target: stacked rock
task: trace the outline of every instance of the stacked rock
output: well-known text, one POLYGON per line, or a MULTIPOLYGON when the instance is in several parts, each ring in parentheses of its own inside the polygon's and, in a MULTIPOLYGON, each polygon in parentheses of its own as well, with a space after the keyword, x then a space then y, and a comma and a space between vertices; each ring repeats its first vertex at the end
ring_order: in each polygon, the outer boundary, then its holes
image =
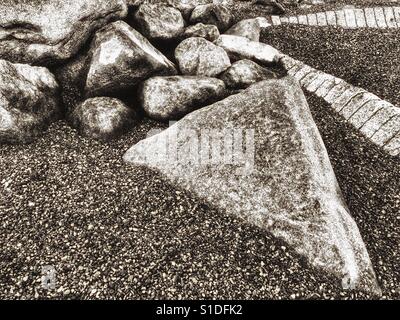
POLYGON ((261 28, 270 26, 266 18, 248 19, 235 24, 234 17, 229 8, 232 1, 224 0, 165 0, 161 1, 143 0, 114 0, 106 2, 87 0, 74 3, 59 0, 50 2, 44 1, 40 7, 26 2, 0 5, 0 24, 7 26, 0 35, 0 57, 5 74, 1 79, 0 92, 2 103, 0 107, 0 142, 30 141, 50 124, 64 114, 68 121, 85 136, 106 140, 117 136, 137 124, 139 113, 160 121, 176 120, 195 110, 224 98, 234 89, 243 89, 256 82, 275 77, 266 67, 277 62, 279 53, 274 48, 259 42, 261 28), (23 86, 8 90, 6 86, 6 77, 15 82, 27 81, 22 71, 10 72, 23 69, 13 63, 25 63, 24 69, 34 78, 30 83, 41 96, 35 95, 35 111, 28 114, 22 109, 20 101, 14 101, 12 97, 16 95, 26 96, 33 91, 26 92, 23 86), (44 71, 51 80, 50 89, 43 90, 43 86, 50 81, 38 82, 44 71), (43 66, 40 70, 32 65, 43 66))

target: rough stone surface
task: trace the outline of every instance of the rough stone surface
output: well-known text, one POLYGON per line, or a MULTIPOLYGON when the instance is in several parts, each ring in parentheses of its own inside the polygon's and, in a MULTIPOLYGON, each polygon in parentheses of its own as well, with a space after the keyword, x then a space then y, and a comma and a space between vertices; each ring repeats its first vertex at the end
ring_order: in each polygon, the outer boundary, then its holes
POLYGON ((225 85, 223 81, 214 78, 193 76, 172 76, 170 77, 155 77, 144 82, 141 94, 141 98, 142 106, 146 113, 149 117, 158 120, 176 120, 198 108, 202 107, 214 102, 223 97, 225 90, 225 85))
POLYGON ((0 143, 14 143, 29 142, 39 135, 49 124, 60 116, 60 107, 58 101, 58 85, 54 77, 46 68, 40 67, 34 67, 22 64, 13 64, 4 60, 0 60, 0 143))
POLYGON ((178 63, 181 72, 185 75, 197 75, 213 77, 221 73, 231 66, 230 60, 227 54, 223 49, 204 39, 199 37, 192 37, 181 42, 175 51, 175 57, 178 63))
POLYGON ((135 22, 139 25, 141 33, 149 39, 152 40, 172 40, 178 38, 184 30, 185 22, 180 11, 174 8, 160 4, 142 4, 134 15, 135 22))
POLYGON ((113 20, 121 19, 127 15, 127 7, 124 0, 97 1, 93 0, 68 1, 62 0, 36 0, 32 1, 24 0, 3 0, 0 4, 0 57, 13 62, 17 62, 44 65, 51 64, 67 59, 74 55, 88 39, 92 32, 113 20))
POLYGON ((262 28, 265 28, 270 26, 266 18, 260 17, 252 19, 246 19, 239 22, 233 26, 225 32, 226 34, 240 36, 248 38, 249 40, 258 42, 260 39, 260 33, 262 28))
POLYGON ((127 0, 127 4, 129 7, 136 8, 140 6, 142 4, 146 2, 146 0, 127 0))
POLYGON ((205 5, 199 5, 193 10, 189 21, 193 24, 200 22, 206 24, 211 24, 216 25, 221 32, 225 31, 232 26, 233 22, 233 17, 230 11, 227 7, 223 5, 213 4, 209 4, 205 5))
POLYGON ((198 23, 198 24, 187 27, 184 32, 182 37, 184 38, 199 37, 204 38, 212 42, 218 39, 220 35, 220 33, 218 29, 215 25, 206 25, 202 23, 198 23))
POLYGON ((135 116, 134 110, 129 108, 121 101, 119 99, 107 97, 97 97, 86 100, 77 107, 75 109, 70 118, 72 124, 82 135, 101 140, 107 140, 114 138, 123 133, 124 129, 133 124, 135 116))
POLYGON ((276 75, 271 71, 262 67, 256 63, 250 60, 240 60, 232 64, 232 66, 222 74, 221 78, 225 83, 228 87, 236 89, 246 88, 247 87, 254 83, 273 78, 276 78, 276 75))
POLYGON ((249 59, 264 64, 272 64, 276 63, 279 59, 279 51, 269 45, 263 43, 252 41, 244 37, 237 36, 231 35, 221 35, 214 43, 224 49, 228 54, 230 58, 238 60, 239 59, 249 59))
POLYGON ((173 63, 168 60, 163 54, 150 44, 150 42, 134 29, 124 22, 120 21, 111 24, 97 33, 91 45, 92 56, 86 82, 86 87, 85 91, 87 95, 92 96, 108 95, 115 92, 128 89, 146 79, 156 75, 169 75, 176 74, 176 69, 173 63))
POLYGON ((155 3, 161 3, 166 4, 177 9, 181 11, 185 18, 189 18, 194 8, 200 5, 213 4, 218 4, 229 5, 233 4, 233 0, 148 0, 148 2, 155 3))
POLYGON ((252 0, 252 5, 261 5, 265 6, 270 9, 270 12, 276 14, 285 14, 286 10, 284 6, 280 3, 288 3, 292 4, 300 2, 302 2, 303 1, 291 0, 287 1, 267 0, 252 0))
POLYGON ((331 273, 340 279, 344 288, 354 288, 376 293, 380 293, 368 254, 358 229, 344 202, 323 142, 308 107, 307 102, 297 81, 289 77, 278 80, 267 80, 254 85, 242 92, 212 105, 193 112, 163 132, 141 141, 128 150, 123 159, 128 163, 145 166, 158 170, 176 186, 186 189, 219 209, 240 217, 268 231, 287 242, 299 254, 304 256, 310 264, 331 273), (241 148, 242 139, 239 135, 239 148, 231 149, 232 141, 226 142, 227 130, 240 129, 246 140, 246 149, 241 148), (201 141, 207 141, 206 137, 212 140, 211 160, 207 156, 210 151, 201 141), (208 137, 206 129, 213 129, 213 135, 208 137))

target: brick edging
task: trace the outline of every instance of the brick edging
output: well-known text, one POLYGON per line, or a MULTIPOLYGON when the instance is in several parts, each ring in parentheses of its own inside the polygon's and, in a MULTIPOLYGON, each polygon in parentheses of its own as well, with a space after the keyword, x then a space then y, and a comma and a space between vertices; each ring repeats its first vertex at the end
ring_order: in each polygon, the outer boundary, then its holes
POLYGON ((348 122, 372 142, 382 148, 386 152, 393 156, 400 155, 400 108, 399 108, 371 93, 359 87, 354 86, 341 79, 313 68, 301 62, 286 55, 282 55, 280 59, 281 64, 289 74, 299 81, 303 90, 314 94, 323 99, 338 113, 348 122))
POLYGON ((363 8, 345 9, 307 14, 303 15, 289 16, 278 16, 274 15, 270 17, 271 21, 271 24, 275 26, 285 24, 296 24, 314 26, 328 26, 354 29, 355 28, 377 28, 381 29, 394 28, 400 28, 400 7, 376 7, 374 8, 363 8))

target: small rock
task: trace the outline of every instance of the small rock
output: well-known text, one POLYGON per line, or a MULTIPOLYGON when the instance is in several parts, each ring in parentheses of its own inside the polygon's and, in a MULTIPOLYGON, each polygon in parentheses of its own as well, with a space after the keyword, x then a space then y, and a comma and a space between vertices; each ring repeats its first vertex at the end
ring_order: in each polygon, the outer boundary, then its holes
POLYGON ((269 45, 263 43, 252 41, 244 37, 237 36, 231 35, 221 35, 214 43, 224 49, 228 53, 229 57, 235 60, 244 59, 248 59, 253 60, 262 64, 272 64, 276 63, 279 59, 280 54, 278 50, 269 45))
POLYGON ((142 4, 133 16, 142 34, 151 40, 172 40, 177 38, 184 30, 185 22, 180 11, 174 8, 160 4, 142 4))
POLYGON ((97 33, 91 45, 92 58, 87 76, 85 91, 87 95, 92 96, 108 95, 114 93, 131 88, 140 82, 155 75, 171 75, 176 74, 176 69, 173 63, 171 62, 144 37, 138 32, 123 21, 119 21, 111 24, 97 33))
POLYGON ((229 88, 240 89, 246 88, 252 84, 264 80, 276 78, 276 75, 272 72, 262 67, 256 63, 252 61, 244 59, 233 63, 231 67, 222 74, 221 78, 229 88))
POLYGON ((240 36, 248 38, 249 40, 259 42, 261 29, 270 26, 270 25, 267 19, 262 17, 251 19, 246 19, 239 22, 229 29, 225 34, 240 36))
POLYGON ((0 60, 0 143, 15 143, 30 142, 49 126, 48 125, 61 117, 61 110, 59 102, 59 87, 54 76, 45 67, 35 67, 23 64, 14 64, 4 60, 0 60))
POLYGON ((218 75, 231 66, 230 60, 226 52, 221 48, 203 38, 197 37, 192 37, 181 42, 175 51, 175 57, 179 65, 181 72, 185 75, 198 75, 214 77, 218 75))
POLYGON ((280 3, 276 0, 252 0, 252 5, 258 4, 270 7, 271 9, 271 13, 276 14, 284 14, 286 11, 285 7, 280 3))
POLYGON ((214 102, 221 98, 224 94, 225 90, 225 85, 223 81, 214 78, 191 76, 173 76, 171 77, 158 77, 152 78, 144 82, 141 94, 141 98, 142 106, 148 116, 157 120, 176 120, 196 109, 214 102))
POLYGON ((183 34, 183 39, 194 37, 199 37, 204 38, 212 42, 218 39, 220 35, 220 33, 218 29, 215 25, 206 25, 202 23, 198 23, 198 24, 191 26, 187 27, 183 34))
POLYGON ((125 129, 132 124, 135 117, 135 112, 129 108, 121 101, 115 98, 103 97, 97 97, 86 100, 75 109, 71 116, 71 123, 82 135, 101 140, 108 140, 122 134, 125 129))
POLYGON ((199 5, 193 10, 189 21, 193 24, 201 22, 201 23, 208 24, 216 25, 221 32, 226 31, 233 23, 233 18, 232 14, 228 8, 223 5, 213 4, 209 4, 205 5, 199 5))
POLYGON ((200 5, 211 4, 216 4, 231 5, 233 4, 233 0, 147 0, 152 2, 153 3, 161 3, 166 4, 179 10, 180 10, 183 15, 185 19, 188 19, 194 8, 200 5))

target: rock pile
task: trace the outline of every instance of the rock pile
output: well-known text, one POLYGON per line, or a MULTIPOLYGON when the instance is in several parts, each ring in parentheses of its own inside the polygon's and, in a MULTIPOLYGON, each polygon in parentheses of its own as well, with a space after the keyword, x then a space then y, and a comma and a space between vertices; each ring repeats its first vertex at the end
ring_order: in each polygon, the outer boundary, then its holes
POLYGON ((280 67, 277 63, 282 55, 274 48, 259 41, 261 29, 270 25, 266 18, 248 19, 235 24, 227 0, 173 0, 51 1, 4 0, 0 6, 0 107, 0 142, 26 142, 37 136, 52 122, 64 115, 82 135, 103 140, 114 138, 136 124, 140 113, 159 121, 180 120, 164 133, 143 141, 129 150, 123 159, 129 163, 145 165, 158 170, 180 188, 184 188, 219 208, 268 230, 291 245, 312 264, 338 276, 344 287, 379 292, 369 258, 357 228, 342 199, 321 138, 309 112, 307 103, 297 83, 291 78, 279 79, 268 67, 280 67), (180 136, 165 144, 165 138, 172 134, 180 136), (165 162, 167 146, 174 156, 165 162), (225 154, 221 156, 222 146, 228 146, 225 154), (242 149, 244 134, 246 138, 246 148, 242 149), (197 156, 206 161, 204 166, 197 156))
MULTIPOLYGON (((137 121, 111 121, 106 128, 97 127, 106 124, 99 119, 111 114, 110 108, 115 108, 116 115, 121 113, 120 102, 133 112, 122 112, 121 120, 132 114, 138 114, 140 109, 148 116, 158 120, 176 120, 194 110, 225 97, 231 89, 242 89, 253 83, 275 76, 271 72, 254 62, 236 60, 251 59, 266 65, 275 64, 279 53, 274 48, 258 42, 261 28, 269 26, 267 18, 248 19, 234 25, 234 19, 228 5, 233 2, 226 0, 165 0, 161 1, 143 0, 117 0, 102 2, 87 0, 76 2, 38 0, 39 4, 26 1, 7 0, 0 3, 0 56, 12 67, 12 63, 23 63, 48 67, 55 75, 60 88, 65 115, 71 124, 83 134, 100 139, 114 138, 124 131, 120 126, 133 126, 137 121), (119 103, 108 99, 87 100, 95 98, 111 97, 119 99, 119 103), (93 103, 97 103, 103 107, 93 108, 93 103), (86 114, 84 108, 91 109, 86 114)), ((29 141, 47 126, 39 125, 34 127, 37 133, 8 131, 1 140, 8 141, 29 141)), ((58 104, 50 108, 38 105, 39 114, 46 117, 46 123, 57 119, 49 114, 50 109, 60 109, 58 104)), ((8 118, 3 115, 0 130, 5 132, 8 118)), ((24 127, 19 122, 22 118, 14 118, 14 125, 24 127)), ((16 102, 11 108, 21 110, 16 102)), ((8 77, 20 77, 10 73, 8 77)))

